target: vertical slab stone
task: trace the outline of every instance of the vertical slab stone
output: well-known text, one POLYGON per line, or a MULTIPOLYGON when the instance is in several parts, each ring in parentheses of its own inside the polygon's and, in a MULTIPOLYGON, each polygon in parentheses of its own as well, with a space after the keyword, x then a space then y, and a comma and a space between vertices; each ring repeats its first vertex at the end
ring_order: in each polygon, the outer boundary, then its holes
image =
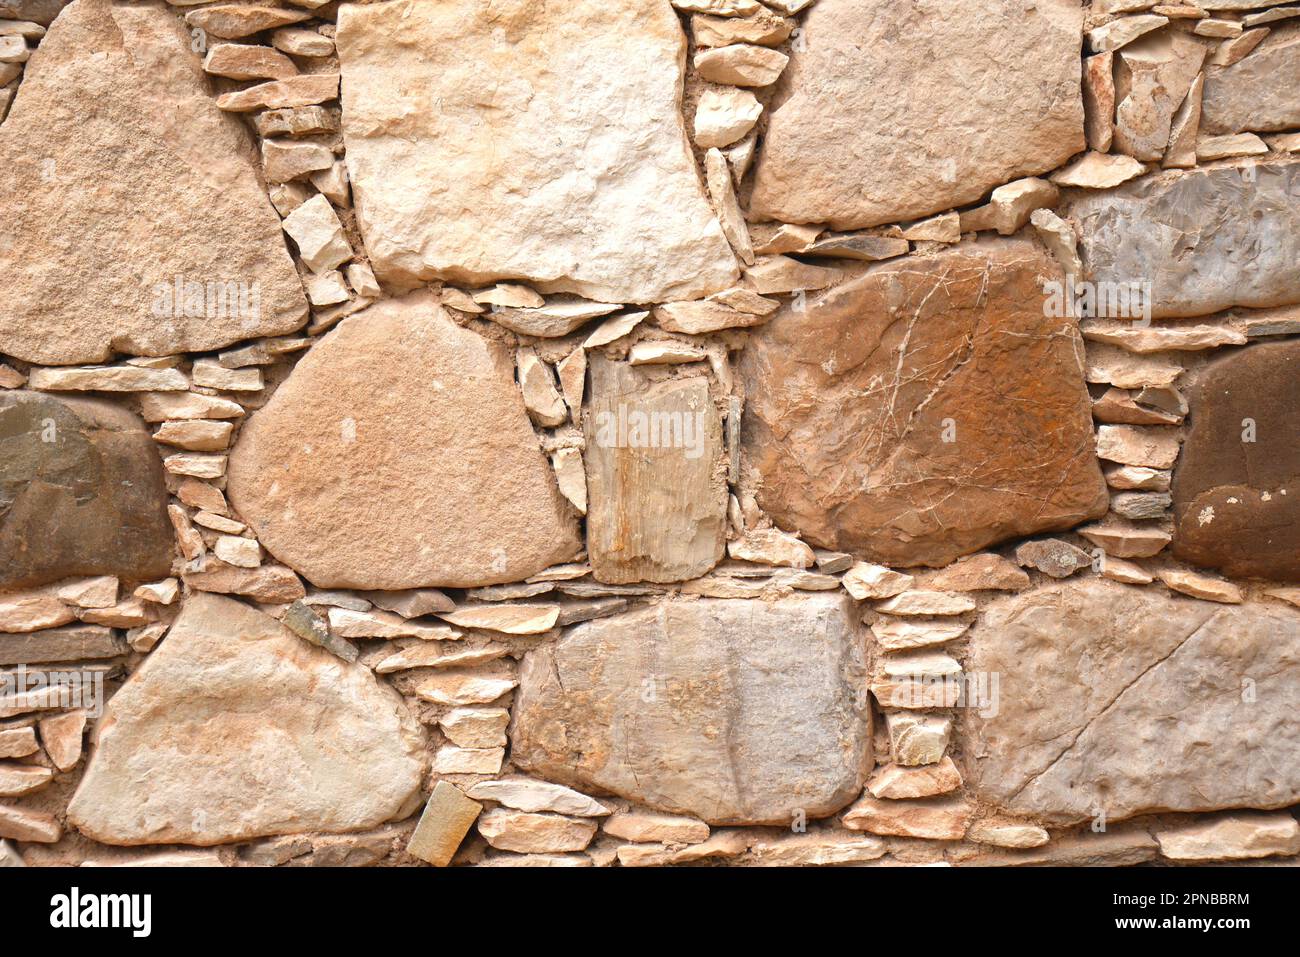
POLYGON ((967 779, 978 799, 1059 825, 1078 822, 1104 812, 1108 821, 1163 811, 1191 812, 1241 807, 1277 808, 1300 801, 1300 767, 1294 760, 1300 737, 1294 714, 1294 690, 1300 680, 1300 613, 1279 604, 1221 605, 1086 577, 1005 598, 990 604, 972 630, 966 672, 998 675, 997 707, 963 712, 967 779))
POLYGON ((0 590, 38 585, 74 576, 111 575, 129 581, 155 580, 170 574, 174 539, 166 511, 167 496, 161 463, 154 444, 139 417, 106 401, 54 397, 26 392, 4 392, 0 394, 0 590))
POLYGON ((166 638, 110 700, 93 734, 94 745, 86 772, 68 808, 68 821, 85 835, 103 843, 127 845, 181 843, 204 846, 282 833, 363 830, 410 813, 417 804, 424 767, 425 735, 398 694, 362 666, 347 663, 303 641, 267 615, 233 599, 199 593, 190 597, 166 638))
POLYGON ((1292 340, 1258 344, 1214 358, 1199 374, 1189 395, 1190 423, 1172 483, 1176 527, 1173 545, 1175 556, 1195 564, 1218 568, 1230 575, 1300 581, 1300 450, 1294 418, 1300 406, 1300 342, 1292 340))
POLYGON ((778 601, 712 599, 674 601, 573 627, 560 638, 529 653, 522 664, 511 729, 512 761, 552 782, 607 791, 659 810, 691 814, 713 824, 790 824, 801 809, 809 819, 831 815, 857 797, 871 768, 871 720, 862 695, 865 667, 855 604, 840 592, 784 598, 778 601))
POLYGON ((1079 334, 1073 317, 1048 316, 1046 282, 1063 282, 1058 265, 1028 240, 989 240, 874 267, 805 303, 783 307, 751 339, 739 362, 748 400, 742 444, 759 503, 778 525, 823 548, 853 552, 890 565, 940 565, 999 541, 1076 524, 1106 513, 1108 498, 1097 458, 1079 334))
POLYGON ((227 492, 233 505, 270 553, 321 587, 396 590, 431 586, 469 587, 517 581, 574 556, 581 547, 575 514, 561 497, 515 383, 511 350, 451 321, 430 290, 383 301, 348 318, 309 351, 263 409, 250 417, 229 459, 227 492))
POLYGON ((804 15, 802 44, 795 47, 781 80, 758 163, 750 208, 753 216, 793 223, 827 223, 836 228, 855 228, 917 218, 978 200, 993 187, 1057 167, 1085 147, 1080 62, 1082 11, 1078 0, 1041 0, 1030 7, 1016 0, 984 0, 975 11, 966 0, 895 3, 878 0, 820 0, 804 15))
POLYGON ((500 279, 526 279, 543 291, 568 291, 606 302, 649 302, 694 298, 725 288, 738 274, 735 259, 703 192, 682 125, 681 106, 686 43, 681 26, 666 0, 575 0, 567 2, 449 0, 437 3, 344 4, 339 11, 337 42, 342 72, 343 127, 359 222, 379 280, 406 289, 435 277, 473 285, 500 279))
POLYGON ((709 379, 699 374, 675 378, 655 377, 634 366, 593 355, 590 362, 590 391, 584 419, 588 497, 588 548, 594 576, 602 582, 619 583, 641 581, 670 582, 699 577, 721 560, 725 546, 727 493, 721 418, 709 390, 709 379))
POLYGON ((1156 318, 1207 315, 1234 306, 1257 308, 1300 302, 1300 161, 1294 160, 1165 172, 1140 179, 1111 190, 1080 196, 1068 208, 1078 228, 1087 280, 1124 285, 1151 282, 1151 315, 1156 318))
POLYGON ((67 364, 102 361, 115 352, 150 355, 215 349, 245 338, 290 332, 307 321, 307 304, 275 214, 260 181, 252 146, 240 121, 218 110, 189 34, 170 8, 159 2, 126 5, 104 0, 76 0, 62 12, 30 60, 12 110, 0 129, 0 162, 8 179, 0 197, 0 274, 7 278, 6 307, 0 311, 0 351, 34 363, 67 364))

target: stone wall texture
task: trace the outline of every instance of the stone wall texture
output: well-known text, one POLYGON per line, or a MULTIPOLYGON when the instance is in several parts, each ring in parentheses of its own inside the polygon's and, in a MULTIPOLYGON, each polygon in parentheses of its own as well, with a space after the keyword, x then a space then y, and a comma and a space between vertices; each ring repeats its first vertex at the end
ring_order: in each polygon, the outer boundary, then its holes
POLYGON ((7 0, 0 12, 0 464, 0 866, 950 866, 1300 863, 1300 6, 1278 2, 743 0, 257 0, 7 0))

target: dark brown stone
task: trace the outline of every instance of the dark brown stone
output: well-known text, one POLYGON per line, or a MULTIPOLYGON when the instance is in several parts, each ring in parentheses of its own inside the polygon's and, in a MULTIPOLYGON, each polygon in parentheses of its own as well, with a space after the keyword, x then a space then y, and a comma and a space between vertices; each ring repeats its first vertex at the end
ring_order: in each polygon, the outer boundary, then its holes
POLYGON ((166 495, 160 457, 138 417, 119 407, 99 400, 61 399, 30 393, 0 393, 0 588, 28 587, 74 576, 113 575, 131 582, 168 576, 172 560, 172 532, 166 513, 166 495))
POLYGON ((1231 575, 1300 581, 1300 445, 1296 441, 1294 417, 1300 405, 1300 341, 1256 344, 1212 361, 1200 374, 1189 398, 1191 406, 1190 425, 1172 484, 1176 528, 1173 546, 1175 556, 1199 565, 1218 568, 1231 575), (1253 421, 1254 441, 1247 441, 1249 425, 1253 421))
POLYGON ((1025 240, 989 240, 869 268, 858 277, 816 297, 784 307, 752 340, 740 363, 748 394, 743 445, 756 478, 758 502, 780 526, 821 547, 858 553, 893 565, 939 565, 1005 539, 1065 528, 1106 512, 1107 494, 1096 456, 1075 320, 1045 316, 1043 282, 1062 280, 1058 266, 1036 246, 1025 240))

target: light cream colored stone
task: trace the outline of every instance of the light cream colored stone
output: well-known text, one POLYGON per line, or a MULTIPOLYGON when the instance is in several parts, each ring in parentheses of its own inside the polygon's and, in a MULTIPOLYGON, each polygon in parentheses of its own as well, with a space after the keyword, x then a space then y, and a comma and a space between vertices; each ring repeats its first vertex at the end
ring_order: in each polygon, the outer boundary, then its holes
POLYGON ((463 839, 482 811, 482 806, 469 798, 455 786, 440 780, 435 786, 407 845, 407 853, 438 867, 445 867, 450 863, 463 839))
POLYGON ((477 828, 490 845, 498 849, 526 853, 559 853, 584 850, 590 843, 597 829, 596 823, 589 819, 567 817, 559 815, 534 813, 498 808, 485 813, 478 819, 477 828))
POLYGON ((740 140, 753 128, 762 112, 763 108, 754 95, 747 90, 710 88, 705 90, 697 104, 693 129, 695 144, 703 149, 728 146, 740 140))
POLYGON ((421 680, 414 688, 414 694, 421 699, 442 705, 457 706, 488 704, 495 702, 519 684, 515 679, 474 673, 448 672, 431 675, 421 680))
POLYGON ((756 258, 755 265, 745 270, 745 278, 755 291, 764 295, 823 289, 837 282, 843 275, 841 270, 804 263, 783 255, 756 258))
POLYGON ((691 31, 696 44, 702 47, 720 47, 736 43, 754 43, 766 46, 776 46, 788 39, 796 25, 794 21, 760 7, 754 14, 744 17, 722 17, 697 14, 691 17, 691 31))
POLYGON ((1167 17, 1148 14, 1117 19, 1089 30, 1087 36, 1090 49, 1096 53, 1111 51, 1121 48, 1142 36, 1166 25, 1170 21, 1167 17))
POLYGON ((942 761, 952 734, 952 721, 946 718, 910 714, 905 712, 886 713, 886 722, 895 764, 907 767, 935 764, 942 761))
POLYGON ((696 818, 638 810, 617 811, 602 823, 602 829, 608 835, 625 840, 641 843, 685 844, 698 844, 708 839, 711 833, 708 825, 696 818))
POLYGON ((189 379, 178 369, 151 369, 125 365, 69 368, 35 368, 30 371, 29 384, 32 389, 46 391, 95 391, 114 392, 183 391, 189 388, 189 379))
POLYGON ((409 288, 434 277, 473 285, 504 277, 529 280, 544 292, 574 292, 592 299, 617 302, 649 302, 707 294, 732 282, 737 267, 701 190, 685 141, 680 105, 685 38, 672 10, 659 0, 610 4, 588 0, 556 6, 520 3, 491 11, 470 0, 433 5, 346 5, 340 9, 337 42, 344 79, 343 126, 358 217, 372 265, 383 284, 409 288), (483 109, 483 75, 511 78, 498 86, 483 109), (616 123, 605 123, 610 102, 624 106, 616 123), (443 104, 439 110, 422 109, 425 96, 443 104))
POLYGON ((870 796, 865 795, 840 818, 845 827, 877 834, 937 840, 955 841, 963 838, 973 816, 973 808, 966 802, 957 798, 942 798, 931 801, 882 801, 870 796))
POLYGON ((20 797, 42 789, 53 779, 53 771, 45 767, 11 764, 0 764, 0 797, 20 797))
POLYGON ((1167 429, 1120 425, 1100 425, 1097 431, 1097 453, 1101 458, 1126 465, 1160 469, 1169 469, 1177 459, 1180 446, 1180 437, 1177 431, 1167 429))
POLYGON ((74 579, 55 585, 55 592, 60 601, 83 608, 101 608, 110 606, 116 603, 119 585, 118 579, 113 576, 100 576, 92 578, 74 579))
POLYGON ((310 18, 310 14, 304 11, 233 3, 206 7, 186 14, 186 23, 211 36, 227 39, 237 39, 267 30, 303 21, 310 18))
POLYGON ((815 564, 815 557, 811 548, 797 537, 776 528, 748 530, 742 538, 728 542, 727 549, 729 557, 738 560, 783 567, 808 568, 815 564))
POLYGON ((142 417, 148 422, 158 422, 166 420, 205 419, 227 419, 242 417, 246 412, 239 403, 224 398, 189 392, 144 392, 139 397, 142 417))
POLYGON ((961 636, 969 626, 963 621, 922 621, 882 617, 871 626, 871 631, 885 651, 902 651, 949 642, 961 636))
POLYGON ((429 624, 409 620, 399 615, 384 611, 358 610, 340 607, 331 607, 328 612, 331 631, 337 635, 349 638, 389 638, 411 637, 423 640, 455 640, 462 637, 462 632, 442 624, 429 624))
POLYGON ((702 51, 694 56, 695 70, 702 79, 713 83, 734 85, 740 87, 764 87, 776 82, 789 61, 789 56, 766 47, 740 43, 702 51))
POLYGON ((203 62, 203 68, 206 73, 238 80, 267 79, 282 79, 299 74, 296 65, 285 55, 273 49, 258 45, 229 43, 217 43, 209 47, 203 62))
MULTIPOLYGON (((510 776, 499 780, 480 782, 468 790, 469 796, 479 800, 492 801, 513 809, 526 812, 549 812, 574 817, 602 817, 610 814, 612 809, 577 791, 560 785, 519 776, 510 776)), ((684 821, 690 819, 670 818, 665 815, 645 815, 675 821, 684 821)), ((694 822, 704 828, 706 838, 709 829, 700 822, 694 822)))
POLYGON ((83 747, 83 734, 86 727, 87 715, 85 710, 77 709, 62 714, 41 718, 38 723, 42 744, 46 753, 61 772, 71 770, 81 758, 83 747))
POLYGON ((876 610, 888 615, 909 616, 954 615, 974 610, 976 606, 971 599, 961 594, 922 590, 906 591, 876 605, 876 610))
POLYGON ((191 451, 223 451, 228 447, 234 424, 227 421, 214 421, 197 419, 166 421, 153 436, 155 441, 191 451))
POLYGON ((993 818, 976 821, 968 829, 966 839, 977 843, 1015 849, 1034 848, 1047 844, 1050 838, 1048 832, 1039 826, 993 818))
POLYGON ((851 567, 842 578, 843 587, 857 600, 890 598, 910 588, 914 580, 912 576, 892 570, 886 567, 865 562, 860 562, 851 567))
POLYGON ((1187 570, 1163 569, 1157 574, 1161 581, 1172 590, 1196 598, 1228 604, 1242 604, 1243 598, 1241 590, 1230 582, 1207 575, 1187 570))
POLYGON ((1197 161, 1208 162, 1221 159, 1264 154, 1269 152, 1268 145, 1259 137, 1251 132, 1231 135, 1204 137, 1197 139, 1195 150, 1197 161))
POLYGON ((960 772, 950 757, 945 756, 938 763, 917 767, 909 767, 898 765, 887 765, 879 769, 868 782, 867 789, 874 798, 892 800, 925 798, 952 792, 961 787, 963 782, 960 772))
POLYGON ((555 626, 560 610, 557 605, 496 603, 482 606, 462 606, 451 612, 440 613, 439 617, 463 628, 481 629, 516 635, 527 635, 544 633, 555 626))
POLYGON ((1049 179, 1058 185, 1092 189, 1110 189, 1142 174, 1146 168, 1142 163, 1130 156, 1089 151, 1082 157, 1050 175, 1049 179))
POLYGON ((312 830, 341 831, 369 828, 411 812, 418 798, 424 748, 423 733, 398 695, 358 665, 347 665, 326 652, 306 644, 269 617, 233 600, 208 595, 191 595, 167 637, 110 701, 96 731, 92 758, 68 809, 69 820, 86 836, 110 844, 188 843, 205 846, 270 834, 312 830), (138 767, 149 767, 147 777, 134 773, 138 767))
POLYGON ((439 749, 434 756, 433 768, 434 774, 453 774, 494 775, 500 772, 505 752, 503 748, 480 749, 466 749, 448 745, 439 749))
POLYGON ((1171 860, 1186 861, 1211 861, 1257 859, 1277 855, 1292 855, 1300 853, 1300 824, 1288 813, 1270 814, 1239 812, 1206 821, 1199 821, 1178 828, 1155 831, 1154 836, 1159 844, 1162 856, 1171 860))
POLYGON ((64 604, 52 589, 41 588, 0 594, 0 632, 20 633, 60 626, 76 620, 76 612, 64 604))
POLYGON ((1170 141, 1173 116, 1198 78, 1206 50, 1205 46, 1186 33, 1175 31, 1162 31, 1142 38, 1125 47, 1116 54, 1118 61, 1116 88, 1117 103, 1113 149, 1143 161, 1156 161, 1162 158, 1170 141))
POLYGON ((316 273, 335 268, 352 258, 353 252, 340 223, 336 212, 325 197, 318 194, 304 202, 285 218, 282 224, 283 228, 295 242, 303 262, 316 273))

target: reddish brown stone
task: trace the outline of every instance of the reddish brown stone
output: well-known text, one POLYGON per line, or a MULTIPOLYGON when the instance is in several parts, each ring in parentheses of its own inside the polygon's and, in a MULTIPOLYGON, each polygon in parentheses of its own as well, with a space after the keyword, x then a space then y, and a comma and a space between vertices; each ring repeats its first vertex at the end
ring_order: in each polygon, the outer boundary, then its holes
POLYGON ((1073 319, 1045 316, 1043 282, 1062 280, 1058 266, 1027 240, 989 240, 876 267, 819 296, 784 307, 753 339, 741 362, 748 395, 744 440, 747 461, 758 474, 758 501, 780 526, 821 547, 864 554, 873 560, 900 565, 940 565, 993 543, 1042 531, 1063 529, 1107 511, 1107 493, 1095 454, 1080 339, 1073 319))
POLYGON ((1176 526, 1173 547, 1176 556, 1195 564, 1218 568, 1231 575, 1300 581, 1300 447, 1295 440, 1294 412, 1300 405, 1300 341, 1258 344, 1214 360, 1201 372, 1190 396, 1190 425, 1172 485, 1176 526))
POLYGON ((172 557, 172 533, 165 509, 166 497, 161 462, 148 433, 135 415, 108 402, 83 399, 59 399, 31 393, 0 393, 0 589, 27 587, 74 576, 113 575, 126 580, 158 579, 169 575, 172 557))

